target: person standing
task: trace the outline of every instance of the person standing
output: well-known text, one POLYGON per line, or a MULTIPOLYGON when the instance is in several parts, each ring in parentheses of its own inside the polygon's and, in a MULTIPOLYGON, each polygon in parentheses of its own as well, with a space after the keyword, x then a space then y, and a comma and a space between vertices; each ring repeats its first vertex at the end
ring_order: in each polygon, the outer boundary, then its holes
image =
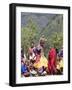
POLYGON ((49 74, 55 74, 56 72, 56 56, 57 58, 56 49, 55 48, 51 48, 48 55, 48 66, 49 74))

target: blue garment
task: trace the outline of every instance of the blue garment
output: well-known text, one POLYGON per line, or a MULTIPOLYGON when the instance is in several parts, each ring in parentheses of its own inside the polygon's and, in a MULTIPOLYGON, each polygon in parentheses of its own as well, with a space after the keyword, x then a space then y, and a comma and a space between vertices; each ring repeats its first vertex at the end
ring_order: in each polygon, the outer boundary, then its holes
POLYGON ((28 69, 26 65, 21 65, 21 73, 27 73, 28 71, 28 69))

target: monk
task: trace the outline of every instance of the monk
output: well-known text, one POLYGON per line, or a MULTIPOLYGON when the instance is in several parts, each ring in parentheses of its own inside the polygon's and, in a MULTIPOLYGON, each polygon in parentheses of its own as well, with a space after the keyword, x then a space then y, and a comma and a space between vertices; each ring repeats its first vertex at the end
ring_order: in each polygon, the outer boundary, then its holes
POLYGON ((56 49, 55 48, 51 48, 48 55, 48 66, 49 74, 51 74, 51 75, 56 73, 56 56, 57 58, 56 49))

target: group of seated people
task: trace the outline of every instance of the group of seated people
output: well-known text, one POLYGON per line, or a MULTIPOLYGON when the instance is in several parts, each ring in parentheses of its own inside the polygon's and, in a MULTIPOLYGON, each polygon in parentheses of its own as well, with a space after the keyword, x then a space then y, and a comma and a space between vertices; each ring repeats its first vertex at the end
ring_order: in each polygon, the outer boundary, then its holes
POLYGON ((47 74, 46 70, 47 69, 43 67, 39 68, 36 68, 34 67, 32 62, 27 61, 23 62, 22 60, 21 65, 21 76, 29 77, 30 76, 42 76, 47 74))
POLYGON ((61 49, 58 53, 57 51, 54 47, 50 48, 49 53, 48 51, 48 55, 47 59, 44 55, 44 41, 43 40, 45 39, 41 38, 43 39, 40 39, 39 45, 35 47, 33 42, 32 44, 28 51, 28 57, 26 57, 25 53, 24 55, 24 51, 22 48, 21 53, 21 76, 24 77, 31 77, 36 76, 34 77, 39 76, 54 75, 62 75, 63 73, 63 49, 61 49))
POLYGON ((45 59, 47 58, 43 55, 41 55, 41 51, 39 50, 37 51, 37 55, 35 56, 34 54, 33 57, 29 56, 29 61, 25 56, 25 55, 21 57, 21 76, 27 77, 38 76, 54 75, 62 75, 63 73, 63 50, 62 50, 57 54, 58 53, 54 53, 56 52, 54 48, 51 48, 51 49, 48 54, 48 59, 45 59))
MULTIPOLYGON (((29 60, 25 57, 26 58, 22 57, 21 58, 21 76, 26 76, 24 77, 33 76, 37 76, 46 75, 47 74, 46 69, 48 62, 48 60, 44 57, 42 58, 40 54, 42 52, 39 50, 37 50, 37 55, 34 54, 34 52, 32 56, 31 53, 32 54, 31 50, 29 54, 31 54, 29 56, 29 60)), ((24 56, 25 56, 25 55, 24 54, 24 56)))

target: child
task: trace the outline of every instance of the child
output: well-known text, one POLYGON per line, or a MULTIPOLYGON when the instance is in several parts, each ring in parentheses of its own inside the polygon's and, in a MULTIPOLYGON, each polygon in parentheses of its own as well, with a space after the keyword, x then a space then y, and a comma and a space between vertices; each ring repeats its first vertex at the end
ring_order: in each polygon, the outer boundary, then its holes
POLYGON ((58 55, 59 59, 59 64, 58 62, 57 68, 60 72, 60 74, 63 74, 63 48, 62 46, 61 50, 60 50, 58 55), (59 69, 58 67, 59 65, 59 69))
POLYGON ((41 76, 45 76, 47 74, 45 69, 43 68, 45 67, 42 67, 38 69, 38 75, 41 76))
POLYGON ((57 74, 60 74, 58 75, 63 74, 63 60, 59 58, 59 60, 57 60, 57 64, 56 68, 57 70, 57 74))
POLYGON ((27 77, 30 75, 29 72, 26 61, 25 64, 22 60, 21 62, 21 75, 27 77))
POLYGON ((37 74, 36 70, 34 69, 33 64, 31 61, 29 66, 30 76, 36 76, 37 74))

